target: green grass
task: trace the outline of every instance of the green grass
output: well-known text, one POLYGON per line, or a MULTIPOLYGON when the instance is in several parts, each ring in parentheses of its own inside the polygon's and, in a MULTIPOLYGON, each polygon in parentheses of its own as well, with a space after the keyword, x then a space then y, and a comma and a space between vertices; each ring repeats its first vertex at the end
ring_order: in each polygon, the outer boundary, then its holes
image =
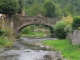
POLYGON ((40 31, 38 32, 31 32, 27 34, 21 34, 21 36, 26 36, 32 38, 36 37, 43 38, 44 37, 44 33, 40 31))
POLYGON ((49 46, 53 49, 60 50, 61 51, 63 56, 66 58, 68 59, 66 60, 80 60, 80 45, 71 45, 73 44, 69 41, 71 40, 62 39, 64 40, 53 40, 43 41, 43 43, 49 46))
POLYGON ((5 47, 9 48, 13 45, 13 41, 8 39, 8 38, 1 36, 0 39, 0 48, 5 47))

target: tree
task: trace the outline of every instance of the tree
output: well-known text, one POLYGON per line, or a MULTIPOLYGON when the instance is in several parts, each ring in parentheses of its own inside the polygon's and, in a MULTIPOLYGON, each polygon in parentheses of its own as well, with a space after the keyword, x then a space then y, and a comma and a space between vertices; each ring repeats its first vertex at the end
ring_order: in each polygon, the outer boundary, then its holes
POLYGON ((32 6, 27 9, 27 14, 31 16, 37 16, 39 13, 43 15, 44 13, 44 11, 43 4, 38 2, 39 1, 36 1, 31 5, 32 6))
POLYGON ((54 27, 54 32, 56 37, 61 39, 65 39, 66 37, 66 33, 71 31, 71 27, 73 20, 74 19, 70 16, 66 16, 68 17, 63 17, 62 20, 61 20, 57 22, 56 23, 54 27))
POLYGON ((36 0, 24 0, 24 4, 26 1, 26 4, 31 4, 29 5, 34 4, 32 3, 36 0))
POLYGON ((62 10, 64 16, 66 17, 71 14, 66 7, 63 7, 62 10))
POLYGON ((14 13, 18 12, 19 8, 19 3, 18 2, 20 1, 16 0, 0 0, 0 13, 9 15, 16 14, 14 13))
POLYGON ((53 1, 49 0, 50 1, 46 1, 44 2, 45 14, 46 17, 55 17, 55 5, 53 1))
POLYGON ((19 0, 19 3, 20 7, 18 13, 21 14, 23 7, 23 1, 21 0, 19 0))
POLYGON ((74 16, 73 20, 72 27, 73 30, 77 30, 80 29, 80 16, 74 16))
POLYGON ((68 15, 72 15, 72 16, 76 15, 76 12, 74 6, 69 3, 68 2, 65 6, 66 8, 67 9, 63 11, 70 12, 68 14, 68 15), (66 11, 66 10, 67 10, 68 11, 66 11))
POLYGON ((56 7, 55 14, 57 18, 60 18, 64 15, 60 6, 61 5, 56 3, 56 5, 55 3, 56 7))

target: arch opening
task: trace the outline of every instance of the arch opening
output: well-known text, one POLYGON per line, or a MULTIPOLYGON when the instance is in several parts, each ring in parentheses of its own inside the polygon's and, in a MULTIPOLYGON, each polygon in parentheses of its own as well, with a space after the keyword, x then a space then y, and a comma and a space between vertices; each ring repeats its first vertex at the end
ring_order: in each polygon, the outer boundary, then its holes
POLYGON ((17 36, 19 37, 24 36, 31 38, 46 38, 44 37, 49 38, 53 38, 54 37, 53 34, 53 27, 47 25, 41 24, 29 24, 31 25, 26 25, 22 27, 17 30, 17 36), (32 34, 32 35, 31 36, 31 34, 32 34), (29 35, 30 36, 28 36, 28 35, 29 35))

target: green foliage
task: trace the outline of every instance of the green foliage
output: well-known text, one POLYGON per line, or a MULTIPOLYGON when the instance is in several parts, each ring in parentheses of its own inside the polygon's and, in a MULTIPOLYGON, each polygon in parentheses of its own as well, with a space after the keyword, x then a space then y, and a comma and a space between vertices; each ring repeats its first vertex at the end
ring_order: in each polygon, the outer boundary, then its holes
POLYGON ((32 3, 36 0, 24 0, 26 3, 32 5, 30 4, 34 4, 32 3))
POLYGON ((23 33, 20 35, 24 37, 25 36, 29 38, 44 38, 45 37, 43 32, 39 31, 40 32, 31 32, 27 34, 23 34, 23 33))
POLYGON ((80 16, 76 16, 73 18, 72 29, 74 30, 78 29, 79 26, 80 28, 80 16))
POLYGON ((76 13, 75 9, 73 5, 69 3, 66 4, 66 8, 68 11, 70 16, 71 15, 73 16, 77 14, 76 13))
POLYGON ((30 25, 32 26, 28 26, 23 29, 22 28, 21 35, 21 36, 25 36, 31 38, 39 38, 50 37, 51 35, 50 34, 50 30, 49 32, 48 28, 44 28, 44 26, 42 25, 30 25), (45 29, 45 31, 41 30, 44 29, 45 29))
POLYGON ((72 32, 72 27, 70 23, 69 25, 67 25, 64 29, 64 30, 67 34, 67 32, 72 32))
POLYGON ((56 36, 56 37, 61 38, 65 38, 66 37, 66 33, 69 32, 71 32, 72 28, 71 25, 73 21, 73 18, 70 16, 66 16, 68 17, 63 17, 62 20, 58 21, 55 25, 54 28, 54 32, 56 36))
POLYGON ((19 8, 19 5, 18 0, 0 0, 0 13, 5 14, 16 14, 14 13, 18 12, 19 8))
POLYGON ((63 57, 64 57, 68 60, 79 60, 80 58, 80 45, 72 45, 71 41, 69 40, 63 39, 65 40, 60 39, 62 40, 53 40, 43 41, 43 43, 49 46, 54 50, 54 49, 59 50, 62 52, 63 57))
POLYGON ((54 18, 55 16, 59 18, 61 18, 62 16, 65 16, 65 17, 69 15, 75 16, 75 15, 80 15, 79 13, 80 13, 80 9, 79 6, 80 6, 80 0, 74 0, 73 2, 72 0, 23 0, 24 3, 24 8, 27 12, 28 14, 32 16, 36 16, 39 12, 42 13, 42 15, 44 15, 44 16, 53 16, 54 18), (40 9, 36 9, 35 7, 38 5, 39 5, 38 8, 40 8, 40 9), (45 9, 44 13, 41 12, 45 9), (34 3, 36 4, 33 6, 34 3), (42 6, 41 5, 44 5, 44 7, 42 6), (35 3, 35 1, 38 1, 35 3), (34 12, 36 10, 37 12, 34 12), (47 6, 46 4, 48 4, 47 6), (54 10, 56 11, 54 12, 54 10), (41 4, 41 5, 38 4, 41 4), (31 10, 29 11, 29 10, 31 10), (38 11, 40 11, 38 12, 38 11), (53 2, 54 2, 54 3, 53 2), (33 8, 32 8, 33 7, 33 8), (54 8, 54 9, 53 8, 54 8), (34 12, 34 13, 33 12, 34 12), (35 13, 35 14, 34 14, 35 13))
POLYGON ((68 14, 76 15, 80 15, 79 12, 80 14, 80 9, 79 8, 80 4, 80 0, 73 0, 75 1, 69 0, 53 0, 54 2, 60 4, 62 9, 64 10, 62 11, 66 13, 66 11, 62 8, 65 8, 67 11, 67 15, 68 14))
POLYGON ((5 28, 1 30, 0 43, 0 47, 4 47, 11 48, 13 45, 13 37, 14 39, 13 34, 11 29, 12 28, 6 27, 5 28))
POLYGON ((7 37, 1 36, 0 39, 0 46, 6 47, 9 48, 13 45, 13 41, 9 40, 7 37))
POLYGON ((31 7, 26 10, 28 15, 31 16, 37 16, 39 13, 43 15, 44 13, 44 9, 42 3, 40 3, 36 1, 34 1, 34 2, 31 6, 31 7))
POLYGON ((60 8, 60 4, 57 4, 56 2, 55 7, 56 5, 55 9, 56 8, 55 12, 55 16, 59 18, 60 18, 64 15, 62 9, 60 8))
POLYGON ((19 0, 19 3, 20 7, 18 13, 20 14, 22 12, 23 6, 23 0, 19 0))
POLYGON ((62 21, 57 22, 55 26, 54 27, 54 32, 56 36, 57 37, 61 39, 64 39, 66 36, 66 31, 65 33, 64 29, 66 26, 67 25, 65 21, 62 20, 62 21))
POLYGON ((45 15, 47 17, 55 17, 55 3, 53 1, 49 0, 45 1, 44 3, 45 15))
POLYGON ((64 8, 62 8, 63 15, 66 17, 66 16, 70 15, 70 13, 65 6, 64 8))
POLYGON ((27 27, 23 28, 25 29, 22 29, 21 33, 26 34, 28 34, 32 32, 32 30, 30 26, 27 27))
POLYGON ((14 39, 13 32, 12 28, 7 26, 3 29, 2 30, 4 33, 2 36, 12 39, 14 39))

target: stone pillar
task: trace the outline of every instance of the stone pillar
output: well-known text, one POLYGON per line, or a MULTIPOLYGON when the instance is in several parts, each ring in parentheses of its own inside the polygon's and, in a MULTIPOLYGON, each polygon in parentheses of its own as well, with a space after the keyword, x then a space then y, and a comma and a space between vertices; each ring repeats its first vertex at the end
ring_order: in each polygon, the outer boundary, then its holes
POLYGON ((74 30, 73 34, 72 43, 73 44, 75 45, 80 44, 80 31, 78 30, 74 30))

